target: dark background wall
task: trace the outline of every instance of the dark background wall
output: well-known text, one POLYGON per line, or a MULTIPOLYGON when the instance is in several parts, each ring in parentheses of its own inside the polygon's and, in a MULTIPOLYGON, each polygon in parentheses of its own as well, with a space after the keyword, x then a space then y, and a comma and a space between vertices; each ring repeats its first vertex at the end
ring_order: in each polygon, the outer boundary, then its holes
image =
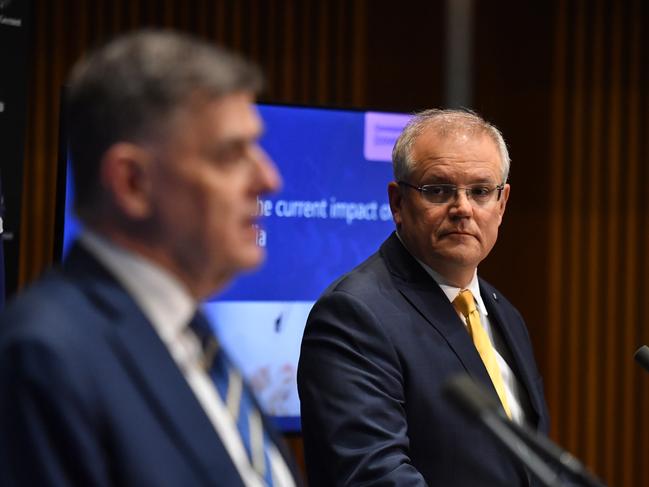
MULTIPOLYGON (((543 375, 553 422, 552 437, 582 459, 610 485, 636 487, 649 477, 649 463, 643 460, 649 447, 649 379, 631 361, 635 348, 649 341, 649 326, 643 321, 649 297, 649 258, 649 214, 645 188, 649 182, 649 5, 641 0, 476 1, 473 26, 473 108, 502 129, 512 154, 512 194, 498 244, 479 272, 504 292, 526 317, 543 375)), ((59 95, 67 70, 85 49, 119 32, 143 26, 164 26, 185 30, 243 52, 262 65, 270 82, 263 101, 405 111, 444 105, 445 9, 444 1, 320 0, 34 0, 33 5, 25 156, 23 169, 21 234, 16 286, 26 285, 51 262, 54 234, 59 95)), ((300 456, 300 438, 290 438, 293 447, 300 456)))

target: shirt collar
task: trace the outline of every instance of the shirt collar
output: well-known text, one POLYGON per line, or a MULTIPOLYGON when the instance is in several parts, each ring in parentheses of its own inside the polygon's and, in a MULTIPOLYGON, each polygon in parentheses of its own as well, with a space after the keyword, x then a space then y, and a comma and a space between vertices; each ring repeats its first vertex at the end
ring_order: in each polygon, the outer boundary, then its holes
POLYGON ((81 245, 100 261, 113 275, 116 279, 129 293, 152 324, 165 343, 171 343, 184 330, 197 308, 197 304, 181 282, 164 269, 139 255, 124 248, 85 228, 79 238, 81 245))
MULTIPOLYGON (((479 282, 476 269, 469 285, 464 288, 460 288, 452 285, 440 274, 434 270, 411 253, 412 256, 435 281, 440 287, 448 299, 452 303, 459 293, 465 289, 469 289, 473 295, 479 312, 484 315, 488 315, 486 307, 480 293, 479 282)), ((403 241, 397 231, 396 234, 403 245, 403 241)), ((404 244, 404 248, 410 253, 410 252, 404 244)))

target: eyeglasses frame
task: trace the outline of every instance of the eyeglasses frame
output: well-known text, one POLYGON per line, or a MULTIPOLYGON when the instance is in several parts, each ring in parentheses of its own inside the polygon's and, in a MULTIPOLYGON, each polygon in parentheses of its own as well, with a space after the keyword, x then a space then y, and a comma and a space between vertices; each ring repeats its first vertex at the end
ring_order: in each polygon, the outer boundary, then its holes
MULTIPOLYGON (((418 186, 402 180, 396 181, 398 185, 402 185, 418 191, 430 204, 439 205, 448 204, 451 200, 439 203, 432 202, 427 199, 425 195, 428 187, 436 186, 453 187, 455 188, 455 192, 454 196, 456 199, 460 190, 465 190, 465 195, 469 201, 475 201, 468 191, 473 186, 481 185, 477 182, 475 185, 467 186, 459 186, 452 184, 447 184, 443 183, 437 184, 427 184, 418 186)), ((491 201, 499 201, 503 190, 505 186, 505 183, 501 183, 490 190, 489 195, 495 191, 498 191, 496 199, 491 201)))

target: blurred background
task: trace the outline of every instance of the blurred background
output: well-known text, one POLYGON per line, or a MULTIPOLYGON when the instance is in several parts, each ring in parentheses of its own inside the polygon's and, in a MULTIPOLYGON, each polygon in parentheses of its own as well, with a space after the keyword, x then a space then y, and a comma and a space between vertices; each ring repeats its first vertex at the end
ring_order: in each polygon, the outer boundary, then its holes
MULTIPOLYGON (((341 0, 0 0, 0 174, 4 198, 5 290, 9 295, 38 276, 53 261, 60 91, 70 66, 86 49, 120 32, 147 26, 176 28, 229 47, 260 63, 268 79, 264 102, 409 112, 432 107, 470 107, 500 128, 508 143, 512 160, 510 201, 498 244, 479 271, 514 303, 526 319, 542 373, 552 419, 552 438, 580 458, 611 486, 637 487, 649 480, 649 375, 634 364, 633 351, 649 340, 646 307, 649 303, 649 199, 649 2, 641 0, 551 0, 543 1, 431 0, 427 1, 341 0)), ((289 436, 288 440, 301 460, 301 437, 289 436)))

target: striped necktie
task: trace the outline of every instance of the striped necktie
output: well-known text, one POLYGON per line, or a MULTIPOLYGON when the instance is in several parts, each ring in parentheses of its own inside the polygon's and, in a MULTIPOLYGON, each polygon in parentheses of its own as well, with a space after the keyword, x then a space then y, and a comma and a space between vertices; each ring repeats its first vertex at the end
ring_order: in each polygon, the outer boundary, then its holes
POLYGON ((479 313, 476 307, 474 298, 470 290, 466 289, 459 293, 457 297, 453 300, 453 305, 457 311, 465 317, 469 333, 490 377, 502 404, 507 416, 511 419, 511 412, 505 392, 505 387, 501 372, 496 357, 496 353, 489 337, 481 323, 479 313))
POLYGON ((268 453, 272 442, 263 424, 262 414, 257 406, 252 393, 244 382, 240 372, 230 361, 224 350, 220 349, 218 342, 205 316, 199 311, 194 315, 189 326, 199 339, 203 350, 203 361, 202 366, 211 378, 230 415, 237 426, 251 465, 268 487, 273 487, 273 478, 271 465, 268 453))

